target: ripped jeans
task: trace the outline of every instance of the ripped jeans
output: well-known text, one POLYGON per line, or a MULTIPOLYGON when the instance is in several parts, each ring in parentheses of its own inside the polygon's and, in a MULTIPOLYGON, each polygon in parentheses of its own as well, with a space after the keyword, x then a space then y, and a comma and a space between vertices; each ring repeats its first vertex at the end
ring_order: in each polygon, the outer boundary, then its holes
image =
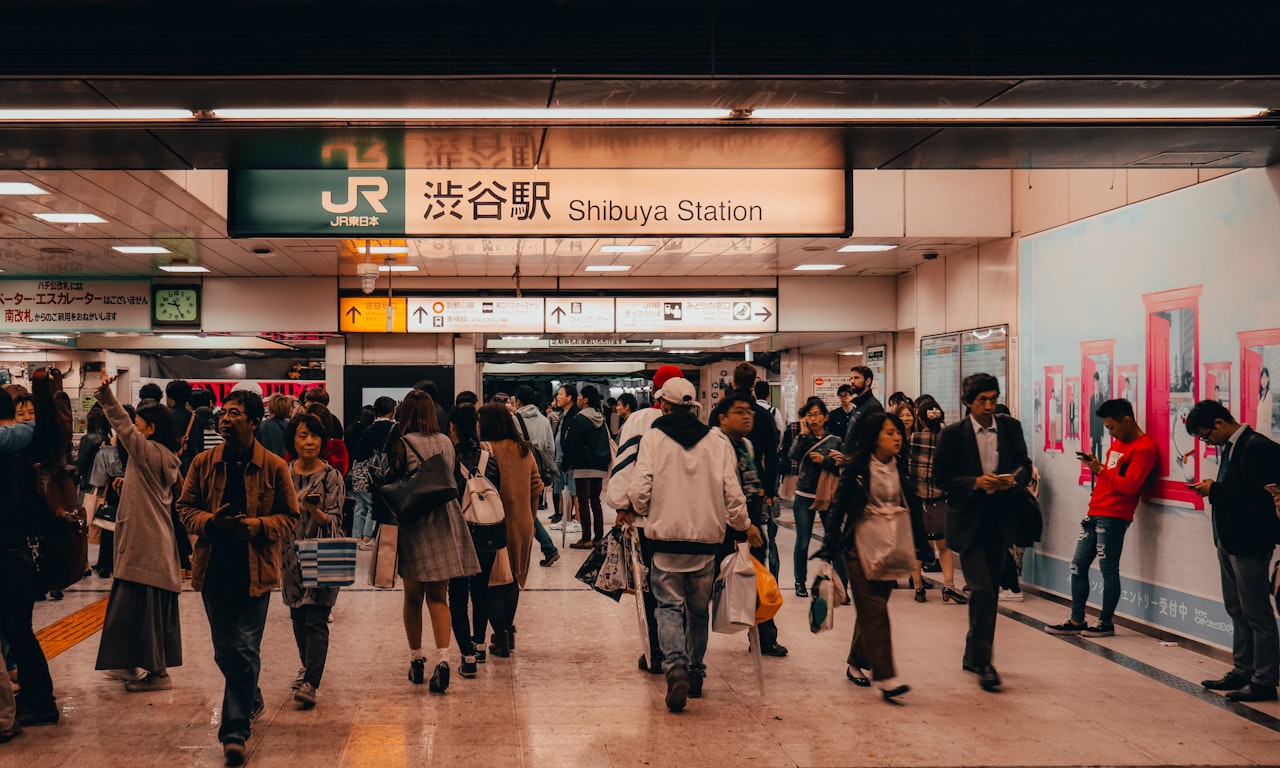
POLYGON ((1081 530, 1070 568, 1072 600, 1071 622, 1082 623, 1085 618, 1085 609, 1090 590, 1089 569, 1096 556, 1102 576, 1103 594, 1099 620, 1101 624, 1111 624, 1121 595, 1119 564, 1126 532, 1131 522, 1120 518, 1100 516, 1086 516, 1081 525, 1081 530))

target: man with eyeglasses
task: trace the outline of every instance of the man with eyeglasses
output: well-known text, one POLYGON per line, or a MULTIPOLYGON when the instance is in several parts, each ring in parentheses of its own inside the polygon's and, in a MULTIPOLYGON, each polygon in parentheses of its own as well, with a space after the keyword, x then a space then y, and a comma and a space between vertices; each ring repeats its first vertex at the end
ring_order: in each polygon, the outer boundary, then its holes
POLYGON ((1280 519, 1277 515, 1277 504, 1268 488, 1280 483, 1280 445, 1240 423, 1216 399, 1197 402, 1185 419, 1186 432, 1219 449, 1219 466, 1216 479, 1203 479, 1188 486, 1211 502, 1213 535, 1219 564, 1224 607, 1232 621, 1233 668, 1220 679, 1203 681, 1202 685, 1209 690, 1227 690, 1229 700, 1245 702, 1276 701, 1280 666, 1280 634, 1272 608, 1268 570, 1276 543, 1280 543, 1280 519))
POLYGON ((1031 478, 1032 469, 1020 423, 1013 417, 995 414, 1000 392, 998 379, 981 372, 965 378, 962 397, 970 416, 942 429, 934 458, 934 474, 938 483, 946 492, 951 505, 945 532, 946 542, 960 555, 963 574, 970 593, 968 608, 969 629, 961 668, 978 675, 980 687, 991 692, 1001 687, 1001 678, 991 664, 996 620, 998 582, 1009 547, 1014 544, 1017 526, 1014 489, 1024 489, 1031 478))
POLYGON ((265 707, 258 682, 261 667, 260 650, 271 590, 280 585, 280 542, 290 536, 300 511, 287 463, 257 442, 254 435, 265 414, 260 395, 237 389, 225 398, 218 428, 225 442, 196 456, 187 475, 177 510, 188 531, 199 536, 194 549, 192 587, 202 593, 216 662, 225 679, 219 734, 227 766, 243 765, 252 721, 265 707))

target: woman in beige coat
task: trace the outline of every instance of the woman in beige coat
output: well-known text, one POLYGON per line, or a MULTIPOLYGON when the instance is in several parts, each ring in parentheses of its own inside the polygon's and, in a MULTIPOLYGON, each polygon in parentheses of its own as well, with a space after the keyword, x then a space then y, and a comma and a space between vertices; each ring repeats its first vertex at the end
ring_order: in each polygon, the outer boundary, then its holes
MULTIPOLYGON (((478 412, 480 439, 488 443, 499 466, 501 480, 499 490, 506 516, 507 528, 507 550, 510 556, 512 571, 520 588, 524 587, 528 575, 533 541, 533 527, 536 502, 544 488, 531 447, 519 432, 511 413, 504 405, 491 403, 480 408, 478 412)), ((509 616, 514 617, 516 607, 512 604, 509 616)))

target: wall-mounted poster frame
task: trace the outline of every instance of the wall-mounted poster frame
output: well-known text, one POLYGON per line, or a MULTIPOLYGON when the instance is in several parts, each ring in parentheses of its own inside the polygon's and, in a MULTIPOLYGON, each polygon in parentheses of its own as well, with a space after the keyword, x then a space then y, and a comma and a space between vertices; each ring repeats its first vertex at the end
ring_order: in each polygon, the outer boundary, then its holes
POLYGON ((1147 320, 1146 430, 1156 442, 1160 454, 1152 498, 1184 503, 1197 510, 1204 510, 1204 500, 1185 484, 1200 479, 1200 451, 1185 430, 1185 416, 1193 405, 1200 390, 1199 329, 1198 301, 1202 290, 1200 285, 1143 295, 1147 320))
POLYGON ((887 345, 873 345, 865 348, 865 365, 871 369, 874 375, 872 382, 872 390, 875 397, 883 403, 887 397, 886 387, 888 370, 887 363, 887 345))
POLYGON ((943 409, 948 423, 954 423, 964 416, 961 400, 961 385, 965 377, 981 371, 995 376, 999 382, 1003 402, 1013 402, 1007 389, 1009 332, 1007 323, 953 333, 922 337, 920 341, 920 394, 932 394, 943 409))
MULTIPOLYGON (((1110 441, 1100 418, 1096 416, 1097 409, 1113 395, 1115 370, 1114 357, 1115 339, 1080 342, 1081 362, 1081 373, 1077 390, 1079 409, 1079 429, 1080 449, 1102 459, 1106 456, 1103 443, 1110 441)), ((1082 463, 1079 481, 1080 485, 1091 484, 1092 474, 1087 466, 1082 463)))
POLYGON ((1064 388, 1063 365, 1044 367, 1045 411, 1044 433, 1045 437, 1044 448, 1045 452, 1056 451, 1060 453, 1064 451, 1064 425, 1067 415, 1067 407, 1063 396, 1064 388))
POLYGON ((1280 365, 1274 367, 1270 365, 1280 359, 1280 328, 1238 332, 1241 364, 1239 410, 1240 423, 1248 424, 1258 432, 1274 439, 1280 431, 1277 427, 1280 422, 1275 413, 1275 399, 1272 394, 1271 380, 1273 370, 1280 370, 1280 365), (1270 414, 1270 418, 1263 419, 1263 413, 1270 414))

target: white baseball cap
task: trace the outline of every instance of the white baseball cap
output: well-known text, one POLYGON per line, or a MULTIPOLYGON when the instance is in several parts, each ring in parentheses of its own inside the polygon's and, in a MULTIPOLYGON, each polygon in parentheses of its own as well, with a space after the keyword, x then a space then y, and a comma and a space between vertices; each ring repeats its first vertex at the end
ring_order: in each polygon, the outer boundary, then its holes
POLYGON ((700 405, 696 398, 696 390, 693 384, 686 379, 680 378, 672 378, 666 382, 657 394, 658 398, 672 405, 697 407, 700 405))

